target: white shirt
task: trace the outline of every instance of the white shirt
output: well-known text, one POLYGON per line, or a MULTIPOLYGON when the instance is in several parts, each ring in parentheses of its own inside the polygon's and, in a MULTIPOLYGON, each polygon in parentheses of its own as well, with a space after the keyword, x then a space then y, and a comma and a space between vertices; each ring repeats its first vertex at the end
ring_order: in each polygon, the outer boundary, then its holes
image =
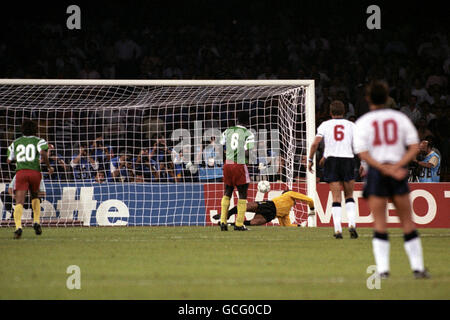
POLYGON ((325 145, 324 156, 326 158, 330 157, 352 158, 354 157, 353 148, 353 137, 355 124, 352 122, 345 119, 331 119, 324 122, 318 127, 316 136, 321 136, 324 140, 325 145))
POLYGON ((409 118, 401 112, 391 109, 379 109, 367 113, 358 119, 356 123, 354 142, 354 149, 357 154, 365 151, 369 152, 370 156, 380 163, 395 163, 401 160, 406 151, 408 145, 419 143, 418 133, 415 127, 409 118))

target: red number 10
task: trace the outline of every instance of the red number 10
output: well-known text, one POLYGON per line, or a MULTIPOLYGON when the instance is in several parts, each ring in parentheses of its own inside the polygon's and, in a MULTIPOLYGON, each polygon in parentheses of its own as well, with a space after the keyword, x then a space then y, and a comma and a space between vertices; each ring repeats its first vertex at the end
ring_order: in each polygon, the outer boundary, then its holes
MULTIPOLYGON (((396 143, 398 139, 398 127, 396 121, 392 119, 389 119, 382 122, 384 138, 384 142, 388 145, 391 145, 396 143)), ((380 136, 380 131, 378 121, 374 121, 373 123, 372 121, 372 126, 374 127, 375 135, 373 143, 374 146, 381 145, 382 143, 380 136)))

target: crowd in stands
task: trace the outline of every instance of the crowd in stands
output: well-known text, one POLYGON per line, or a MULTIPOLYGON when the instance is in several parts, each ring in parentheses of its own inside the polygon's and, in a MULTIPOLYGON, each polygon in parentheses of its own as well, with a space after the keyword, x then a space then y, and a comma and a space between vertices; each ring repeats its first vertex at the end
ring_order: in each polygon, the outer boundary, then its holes
MULTIPOLYGON (((106 14, 100 16, 94 27, 88 25, 80 31, 69 31, 60 22, 13 24, 0 41, 0 60, 9 62, 0 64, 1 78, 157 79, 314 79, 316 92, 316 126, 328 119, 330 101, 341 100, 346 106, 346 118, 353 121, 369 110, 364 95, 364 87, 371 79, 385 79, 390 87, 389 106, 406 114, 416 126, 421 140, 430 140, 441 156, 441 181, 450 181, 450 100, 449 87, 450 65, 450 48, 448 30, 444 25, 431 21, 411 22, 376 31, 363 28, 349 31, 350 19, 325 19, 314 22, 314 16, 293 13, 286 9, 269 20, 246 19, 241 16, 235 19, 221 20, 205 19, 205 22, 181 20, 171 25, 152 21, 138 14, 132 17, 133 23, 122 25, 106 14)), ((91 179, 95 181, 178 181, 195 178, 193 172, 202 168, 186 168, 182 161, 172 161, 172 152, 164 137, 148 137, 151 145, 122 151, 118 146, 106 145, 101 139, 91 140, 89 145, 79 145, 75 154, 58 155, 56 151, 61 149, 57 142, 51 158, 59 170, 54 174, 59 179, 91 179)), ((72 115, 61 115, 54 125, 59 129, 57 137, 64 137, 64 130, 76 130, 72 115)), ((303 159, 299 159, 298 172, 304 172, 303 159)), ((166 120, 149 124, 156 127, 166 125, 166 120)), ((4 137, 6 123, 2 122, 4 137)), ((258 8, 256 16, 264 9, 258 8)), ((122 119, 119 115, 110 119, 122 119)))

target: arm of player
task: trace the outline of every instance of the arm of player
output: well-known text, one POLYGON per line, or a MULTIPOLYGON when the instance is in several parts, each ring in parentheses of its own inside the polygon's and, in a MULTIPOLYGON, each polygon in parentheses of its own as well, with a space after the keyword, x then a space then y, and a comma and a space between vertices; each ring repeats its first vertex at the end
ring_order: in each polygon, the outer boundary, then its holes
POLYGON ((296 200, 298 200, 302 201, 307 202, 308 205, 311 210, 315 209, 314 208, 314 200, 311 198, 303 194, 297 192, 291 191, 289 192, 289 196, 296 200))
POLYGON ((401 160, 394 165, 396 168, 400 168, 404 167, 410 163, 413 159, 415 159, 419 152, 420 151, 418 142, 415 144, 408 145, 408 149, 406 153, 404 155, 401 160))
POLYGON ((322 136, 317 135, 314 140, 310 148, 309 156, 308 161, 308 172, 309 170, 312 174, 314 172, 312 168, 313 164, 313 160, 316 152, 319 146, 319 145, 323 138, 322 136))
POLYGON ((48 152, 47 150, 41 150, 40 152, 41 158, 46 165, 48 170, 48 173, 51 174, 55 171, 54 170, 51 166, 49 161, 48 152))
POLYGON ((400 166, 387 164, 382 164, 371 157, 368 151, 365 151, 358 154, 361 160, 365 161, 369 166, 374 168, 378 170, 384 175, 389 176, 397 180, 401 180, 405 178, 408 174, 408 170, 400 166))
POLYGON ((13 161, 15 160, 14 143, 13 143, 8 147, 7 154, 7 164, 9 164, 13 161))
POLYGON ((403 114, 404 120, 403 124, 406 132, 405 137, 404 143, 408 148, 406 153, 405 153, 400 161, 394 164, 394 170, 402 168, 408 165, 412 161, 416 158, 420 150, 419 147, 419 139, 417 131, 414 125, 409 118, 404 115, 403 114))
POLYGON ((226 134, 227 130, 225 130, 222 134, 219 142, 221 145, 225 145, 226 143, 226 134))

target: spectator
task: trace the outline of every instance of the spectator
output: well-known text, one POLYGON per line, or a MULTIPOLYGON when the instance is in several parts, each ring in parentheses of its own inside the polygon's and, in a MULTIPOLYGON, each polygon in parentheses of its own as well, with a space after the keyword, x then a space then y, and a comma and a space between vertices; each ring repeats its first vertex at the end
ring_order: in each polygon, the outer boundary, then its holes
POLYGON ((433 145, 431 141, 423 140, 419 144, 420 150, 420 158, 413 161, 417 163, 419 169, 419 182, 440 182, 440 166, 441 158, 439 154, 433 150, 433 145))
POLYGON ((157 109, 150 109, 151 115, 145 116, 144 119, 143 132, 145 136, 145 138, 149 140, 154 138, 156 136, 161 134, 164 130, 165 125, 164 121, 160 119, 157 115, 157 109))
POLYGON ((111 173, 111 177, 114 182, 132 182, 134 177, 132 170, 133 169, 133 165, 129 158, 130 158, 128 153, 125 149, 119 153, 119 155, 111 159, 110 167, 111 173))
POLYGON ((47 172, 43 172, 43 176, 45 179, 58 180, 69 180, 69 168, 66 164, 63 157, 58 153, 57 152, 53 144, 49 144, 48 156, 49 158, 50 165, 54 168, 54 172, 50 174, 47 172))
POLYGON ((130 39, 125 31, 120 32, 120 37, 118 41, 116 41, 114 45, 115 55, 117 59, 117 64, 116 73, 119 78, 132 78, 134 74, 136 74, 138 69, 137 64, 137 58, 139 58, 141 54, 141 47, 137 43, 130 39))
POLYGON ((148 149, 141 149, 137 157, 133 159, 133 164, 134 174, 136 178, 136 182, 143 180, 143 181, 148 182, 159 181, 159 176, 157 168, 157 161, 150 159, 148 149))
POLYGON ((78 154, 72 158, 70 164, 73 170, 74 179, 81 181, 93 179, 95 172, 99 167, 98 163, 90 153, 86 145, 81 144, 78 154))
POLYGON ((436 66, 438 67, 435 67, 433 72, 428 78, 425 85, 427 89, 431 88, 431 87, 436 85, 440 87, 438 88, 443 88, 447 87, 448 82, 447 77, 443 74, 443 70, 440 66, 436 66))
POLYGON ((159 168, 158 172, 159 178, 159 182, 178 182, 179 180, 178 176, 175 173, 174 166, 172 162, 170 161, 166 161, 168 162, 159 162, 159 168))
POLYGON ((414 86, 411 91, 411 95, 413 95, 417 97, 417 101, 419 105, 423 103, 425 101, 429 101, 430 97, 428 92, 423 85, 421 80, 419 79, 421 78, 416 78, 414 81, 414 86))
POLYGON ((98 171, 103 171, 108 179, 111 178, 111 174, 110 163, 112 158, 114 158, 114 154, 111 146, 106 145, 102 135, 99 135, 92 143, 91 148, 93 151, 93 156, 95 160, 99 163, 98 171))
POLYGON ((436 119, 436 114, 431 111, 431 107, 429 102, 424 100, 420 106, 422 110, 422 118, 425 118, 427 126, 430 124, 431 120, 436 119))
POLYGON ((433 136, 433 133, 429 130, 427 126, 427 122, 426 118, 422 117, 421 117, 417 123, 417 128, 420 141, 425 140, 425 138, 429 136, 433 136))
POLYGON ((104 171, 97 171, 94 181, 96 183, 102 184, 103 183, 107 182, 107 179, 106 179, 104 171))
POLYGON ((345 117, 347 120, 350 116, 354 116, 355 114, 354 105, 349 102, 347 97, 344 91, 339 91, 337 94, 337 95, 336 99, 341 101, 344 104, 345 108, 345 117))
POLYGON ((216 138, 214 136, 210 138, 210 143, 205 147, 203 151, 204 161, 207 167, 217 167, 222 165, 223 163, 223 152, 220 152, 223 150, 223 146, 219 144, 216 142, 216 138))
POLYGON ((420 119, 422 115, 417 103, 417 97, 413 95, 410 95, 408 105, 405 106, 400 109, 400 111, 407 115, 414 124, 417 124, 418 120, 420 119))
POLYGON ((86 61, 83 68, 79 73, 79 78, 82 79, 100 79, 100 73, 92 67, 90 62, 88 61, 86 61))

